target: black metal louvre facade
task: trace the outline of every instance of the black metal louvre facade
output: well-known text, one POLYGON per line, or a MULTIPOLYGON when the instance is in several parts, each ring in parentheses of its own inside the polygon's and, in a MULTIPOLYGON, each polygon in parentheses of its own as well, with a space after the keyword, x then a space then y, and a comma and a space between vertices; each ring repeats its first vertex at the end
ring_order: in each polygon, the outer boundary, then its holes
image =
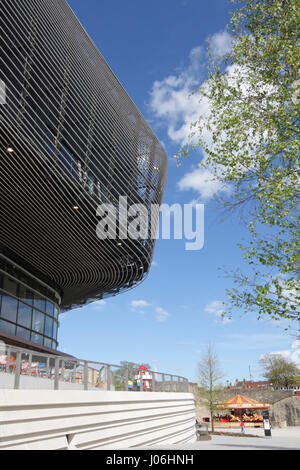
POLYGON ((143 203, 150 212, 151 204, 161 204, 167 171, 167 159, 162 146, 72 12, 65 0, 1 0, 0 31, 0 79, 5 83, 6 103, 0 106, 0 209, 1 213, 0 244, 1 252, 59 293, 62 299, 61 308, 67 309, 133 288, 144 279, 150 269, 155 241, 150 239, 123 240, 121 247, 113 240, 99 240, 96 236, 97 222, 96 209, 100 203, 110 203, 117 207, 119 196, 128 196, 128 204, 143 203))

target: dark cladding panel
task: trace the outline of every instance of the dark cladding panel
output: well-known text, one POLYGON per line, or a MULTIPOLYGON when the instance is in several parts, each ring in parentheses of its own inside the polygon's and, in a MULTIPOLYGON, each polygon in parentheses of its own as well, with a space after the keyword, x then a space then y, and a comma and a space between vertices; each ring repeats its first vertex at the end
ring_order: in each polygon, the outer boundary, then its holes
POLYGON ((2 252, 60 293, 63 308, 69 308, 121 292, 137 285, 149 273, 155 240, 124 240, 121 246, 117 246, 115 240, 100 241, 96 236, 96 208, 102 202, 109 202, 117 206, 119 196, 128 196, 128 204, 143 203, 149 211, 151 204, 161 204, 167 170, 167 160, 164 150, 154 134, 72 12, 65 0, 2 0, 0 22, 0 78, 6 83, 7 103, 0 106, 0 200, 1 212, 0 247, 2 252), (9 145, 15 151, 10 154, 5 151, 9 145), (74 211, 73 206, 78 206, 80 210, 74 211))

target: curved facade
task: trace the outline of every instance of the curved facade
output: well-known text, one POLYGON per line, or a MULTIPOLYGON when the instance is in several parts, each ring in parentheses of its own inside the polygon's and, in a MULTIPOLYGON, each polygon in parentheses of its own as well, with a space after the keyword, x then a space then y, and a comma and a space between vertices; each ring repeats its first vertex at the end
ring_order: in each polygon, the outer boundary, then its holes
MULTIPOLYGON (((167 169, 167 159, 162 146, 64 0, 2 0, 0 22, 0 77, 2 85, 0 112, 0 201, 1 211, 0 248, 2 264, 0 270, 3 278, 15 279, 17 290, 12 296, 23 308, 20 284, 21 271, 33 276, 26 285, 31 290, 33 279, 40 281, 40 289, 36 284, 34 290, 44 296, 45 302, 53 300, 57 308, 67 309, 122 292, 135 286, 144 279, 150 269, 155 241, 148 237, 118 241, 113 239, 99 240, 96 235, 96 228, 99 221, 96 211, 100 203, 110 203, 118 210, 119 196, 128 196, 128 205, 142 203, 150 213, 151 204, 161 204, 167 169), (43 293, 42 285, 56 293, 55 299, 43 293), (10 275, 8 266, 20 267, 20 274, 10 275)), ((44 315, 44 330, 37 332, 47 344, 56 345, 56 337, 45 335, 45 323, 49 314, 43 308, 38 311, 44 315)), ((30 336, 34 343, 34 293, 32 294, 30 336)), ((0 287, 1 299, 10 294, 1 283, 0 287)), ((16 329, 22 327, 18 322, 18 306, 16 318, 11 323, 16 329)), ((8 323, 3 317, 1 308, 0 319, 8 323)))

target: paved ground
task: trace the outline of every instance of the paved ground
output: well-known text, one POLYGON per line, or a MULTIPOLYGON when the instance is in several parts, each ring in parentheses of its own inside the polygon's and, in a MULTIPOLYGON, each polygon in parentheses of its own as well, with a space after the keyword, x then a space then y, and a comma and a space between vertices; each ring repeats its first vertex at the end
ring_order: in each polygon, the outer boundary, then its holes
MULTIPOLYGON (((183 446, 155 447, 156 449, 167 450, 247 450, 300 450, 300 427, 288 427, 290 428, 278 429, 273 429, 271 438, 262 437, 264 438, 247 437, 213 436, 211 441, 200 441, 193 444, 187 444, 183 446)), ((246 433, 260 436, 264 436, 264 432, 263 429, 248 429, 246 433)), ((240 430, 229 429, 228 432, 236 432, 240 434, 240 430)), ((224 429, 217 429, 215 430, 224 432, 224 429)))

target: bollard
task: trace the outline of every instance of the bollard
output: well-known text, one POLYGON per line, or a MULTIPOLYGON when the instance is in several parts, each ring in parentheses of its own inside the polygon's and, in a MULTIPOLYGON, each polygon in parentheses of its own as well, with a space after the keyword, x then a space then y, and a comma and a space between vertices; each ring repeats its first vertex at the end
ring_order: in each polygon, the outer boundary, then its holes
POLYGON ((16 354, 16 359, 15 374, 14 389, 18 389, 20 388, 20 384, 21 366, 21 354, 22 354, 19 350, 16 354))
POLYGON ((165 390, 165 374, 162 374, 162 392, 166 391, 165 390))
POLYGON ((140 392, 143 392, 143 384, 142 371, 140 371, 140 392))
POLYGON ((152 376, 152 392, 155 392, 155 374, 153 371, 152 376))
POLYGON ((59 390, 59 358, 55 358, 55 373, 54 386, 54 390, 59 390))
POLYGON ((111 389, 111 370, 109 365, 108 364, 106 368, 107 380, 107 390, 110 391, 111 389))
POLYGON ((88 362, 86 361, 84 361, 84 390, 87 391, 88 389, 88 362))

